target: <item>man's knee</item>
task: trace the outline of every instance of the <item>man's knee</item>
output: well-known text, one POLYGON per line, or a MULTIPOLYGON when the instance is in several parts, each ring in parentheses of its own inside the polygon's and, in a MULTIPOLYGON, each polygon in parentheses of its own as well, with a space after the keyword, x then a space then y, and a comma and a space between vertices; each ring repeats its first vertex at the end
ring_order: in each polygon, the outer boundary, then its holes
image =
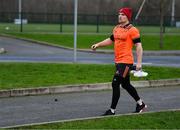
POLYGON ((127 89, 128 85, 127 83, 123 83, 121 84, 122 88, 127 89))
POLYGON ((121 83, 122 88, 126 89, 130 86, 130 82, 128 81, 124 78, 122 80, 122 85, 121 83))

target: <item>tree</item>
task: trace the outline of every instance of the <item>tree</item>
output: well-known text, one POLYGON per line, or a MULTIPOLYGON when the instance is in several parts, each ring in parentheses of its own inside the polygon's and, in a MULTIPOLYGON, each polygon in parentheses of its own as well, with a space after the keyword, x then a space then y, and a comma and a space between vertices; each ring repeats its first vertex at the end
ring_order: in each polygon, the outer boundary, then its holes
POLYGON ((161 0, 160 3, 160 44, 159 46, 162 50, 163 46, 163 31, 164 17, 164 0, 161 0))
POLYGON ((160 0, 160 42, 159 46, 162 50, 163 46, 163 34, 165 30, 163 29, 165 29, 164 26, 164 16, 166 7, 164 6, 166 6, 168 1, 166 0, 160 0))

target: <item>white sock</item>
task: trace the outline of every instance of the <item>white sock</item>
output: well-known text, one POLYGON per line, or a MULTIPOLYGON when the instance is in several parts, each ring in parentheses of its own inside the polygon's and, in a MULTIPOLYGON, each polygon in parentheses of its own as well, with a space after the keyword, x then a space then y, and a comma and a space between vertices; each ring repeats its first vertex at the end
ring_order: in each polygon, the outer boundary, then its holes
POLYGON ((111 112, 114 113, 115 113, 115 109, 110 108, 111 112))
POLYGON ((142 99, 140 99, 136 102, 140 105, 142 105, 143 102, 142 99))

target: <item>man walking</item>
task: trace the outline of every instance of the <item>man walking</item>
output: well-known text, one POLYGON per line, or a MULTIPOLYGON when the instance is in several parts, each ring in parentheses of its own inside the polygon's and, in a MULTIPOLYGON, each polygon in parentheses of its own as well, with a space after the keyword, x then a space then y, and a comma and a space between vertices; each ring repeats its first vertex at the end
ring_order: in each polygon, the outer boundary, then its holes
POLYGON ((113 34, 108 38, 91 46, 92 50, 96 50, 97 48, 110 45, 114 42, 114 59, 116 70, 112 82, 112 92, 113 90, 112 97, 112 101, 110 109, 106 111, 103 115, 114 115, 117 104, 120 97, 120 85, 132 96, 137 103, 135 112, 140 113, 147 107, 139 96, 136 90, 130 83, 130 76, 129 72, 133 65, 134 61, 132 50, 132 49, 135 44, 136 48, 137 58, 136 70, 141 70, 142 66, 142 55, 143 51, 140 38, 140 34, 137 28, 133 26, 130 22, 132 15, 132 9, 130 8, 123 8, 119 10, 118 20, 119 24, 113 28, 113 34))

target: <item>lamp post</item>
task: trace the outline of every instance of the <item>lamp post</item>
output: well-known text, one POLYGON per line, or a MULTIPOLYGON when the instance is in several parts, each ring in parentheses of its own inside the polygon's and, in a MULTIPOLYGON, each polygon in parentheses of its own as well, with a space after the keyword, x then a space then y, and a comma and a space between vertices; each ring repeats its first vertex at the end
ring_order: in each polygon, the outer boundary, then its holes
POLYGON ((18 0, 18 9, 19 17, 19 21, 21 18, 22 6, 22 0, 18 0))
POLYGON ((172 6, 171 19, 171 26, 174 26, 175 18, 174 19, 175 13, 175 0, 172 0, 172 6))
POLYGON ((77 14, 78 4, 78 0, 74 0, 74 62, 77 62, 77 14))

